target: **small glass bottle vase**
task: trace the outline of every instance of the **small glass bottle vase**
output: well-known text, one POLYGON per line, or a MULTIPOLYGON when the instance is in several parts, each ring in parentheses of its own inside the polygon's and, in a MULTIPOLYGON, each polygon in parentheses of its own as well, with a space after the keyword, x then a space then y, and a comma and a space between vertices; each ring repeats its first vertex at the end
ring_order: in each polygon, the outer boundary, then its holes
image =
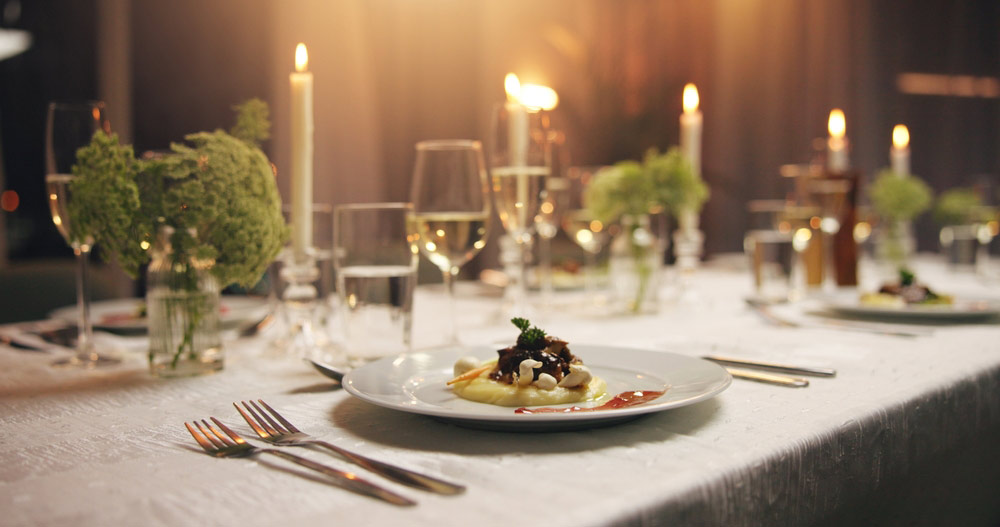
POLYGON ((658 306, 657 295, 658 286, 657 279, 661 256, 658 250, 659 244, 650 229, 650 218, 645 216, 624 216, 621 220, 621 231, 613 238, 610 248, 609 274, 616 306, 621 312, 634 314, 655 312, 658 306))
POLYGON ((875 257, 879 266, 882 280, 898 278, 900 269, 909 269, 912 258, 915 252, 916 244, 911 222, 904 220, 894 220, 888 219, 880 223, 876 228, 875 237, 875 257))
MULTIPOLYGON (((179 377, 206 374, 222 369, 224 356, 222 347, 219 321, 220 289, 218 281, 210 271, 215 261, 173 252, 174 228, 164 226, 160 228, 147 275, 147 293, 146 298, 150 343, 148 352, 150 372, 157 377, 179 377)), ((196 234, 192 229, 187 232, 195 240, 196 234)))

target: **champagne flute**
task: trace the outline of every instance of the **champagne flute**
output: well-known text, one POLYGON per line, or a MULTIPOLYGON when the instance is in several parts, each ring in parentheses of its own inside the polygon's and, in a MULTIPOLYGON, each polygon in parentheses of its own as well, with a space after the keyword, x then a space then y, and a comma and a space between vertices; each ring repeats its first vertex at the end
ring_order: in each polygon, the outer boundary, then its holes
POLYGON ((511 102, 496 106, 494 113, 492 145, 490 159, 493 193, 499 217, 508 234, 516 242, 521 252, 520 261, 508 285, 512 288, 512 313, 524 317, 528 309, 526 298, 526 273, 531 254, 531 248, 536 216, 540 210, 547 179, 550 174, 551 163, 548 136, 548 115, 543 111, 511 102))
POLYGON ((46 173, 45 179, 50 210, 53 222, 63 237, 73 250, 77 260, 77 295, 78 335, 75 356, 57 361, 53 364, 88 368, 117 364, 120 359, 98 353, 93 346, 88 283, 88 259, 94 239, 86 233, 81 233, 72 227, 72 219, 68 214, 68 205, 72 197, 71 184, 74 178, 72 168, 76 161, 76 151, 90 142, 97 131, 110 132, 103 102, 92 101, 76 103, 52 102, 48 107, 45 151, 46 173))
POLYGON ((480 142, 472 140, 430 140, 417 143, 413 185, 411 193, 414 212, 410 218, 409 231, 421 253, 441 270, 449 302, 447 345, 459 345, 455 323, 455 303, 454 282, 462 266, 482 250, 485 245, 491 221, 491 205, 486 171, 480 142))

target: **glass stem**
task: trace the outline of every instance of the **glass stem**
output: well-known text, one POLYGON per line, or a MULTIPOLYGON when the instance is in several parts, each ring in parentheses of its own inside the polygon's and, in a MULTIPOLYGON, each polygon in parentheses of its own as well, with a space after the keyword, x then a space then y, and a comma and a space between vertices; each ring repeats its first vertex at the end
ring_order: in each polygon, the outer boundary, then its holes
POLYGON ((553 299, 554 291, 552 272, 551 243, 551 238, 540 236, 539 245, 539 269, 540 287, 542 298, 542 304, 547 307, 551 305, 553 299))
POLYGON ((90 314, 89 281, 88 283, 88 266, 89 250, 85 250, 80 247, 74 247, 74 252, 76 256, 78 264, 77 269, 77 288, 78 322, 77 350, 82 353, 89 353, 93 350, 92 329, 90 314))
POLYGON ((598 289, 596 280, 597 264, 596 254, 588 250, 584 250, 584 267, 583 271, 584 275, 584 287, 589 301, 595 301, 598 289))
POLYGON ((523 315, 526 311, 527 307, 527 288, 529 268, 529 264, 531 260, 531 239, 526 235, 520 239, 521 256, 520 261, 520 269, 518 269, 518 282, 516 288, 515 310, 523 315))
POLYGON ((443 279, 448 299, 448 311, 447 322, 448 326, 446 331, 447 337, 445 344, 451 346, 456 346, 460 344, 457 334, 455 289, 454 283, 457 277, 459 271, 459 267, 450 267, 443 272, 443 279))

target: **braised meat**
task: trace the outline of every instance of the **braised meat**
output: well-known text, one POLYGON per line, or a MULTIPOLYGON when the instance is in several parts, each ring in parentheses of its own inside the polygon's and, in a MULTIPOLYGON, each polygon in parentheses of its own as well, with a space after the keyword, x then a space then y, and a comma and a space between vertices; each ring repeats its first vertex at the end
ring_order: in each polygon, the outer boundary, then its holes
POLYGON ((569 349, 567 342, 550 336, 545 336, 545 347, 537 350, 525 349, 515 345, 498 351, 498 359, 496 367, 490 372, 490 378, 496 381, 508 384, 516 383, 520 363, 528 358, 543 363, 539 368, 534 369, 534 379, 538 379, 540 374, 547 373, 559 381, 566 375, 570 373, 570 364, 582 364, 581 360, 573 355, 569 349))

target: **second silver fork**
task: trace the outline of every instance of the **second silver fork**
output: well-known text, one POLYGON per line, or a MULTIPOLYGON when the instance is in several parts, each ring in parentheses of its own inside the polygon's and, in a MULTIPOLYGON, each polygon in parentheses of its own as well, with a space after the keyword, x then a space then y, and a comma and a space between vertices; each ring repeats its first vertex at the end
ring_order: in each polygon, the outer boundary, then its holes
POLYGON ((449 482, 364 456, 347 450, 325 441, 315 439, 298 429, 262 400, 256 401, 241 401, 243 409, 237 403, 232 403, 247 423, 262 440, 281 446, 299 446, 316 445, 331 451, 352 462, 375 473, 397 482, 416 488, 446 495, 460 494, 466 490, 464 486, 449 482))

